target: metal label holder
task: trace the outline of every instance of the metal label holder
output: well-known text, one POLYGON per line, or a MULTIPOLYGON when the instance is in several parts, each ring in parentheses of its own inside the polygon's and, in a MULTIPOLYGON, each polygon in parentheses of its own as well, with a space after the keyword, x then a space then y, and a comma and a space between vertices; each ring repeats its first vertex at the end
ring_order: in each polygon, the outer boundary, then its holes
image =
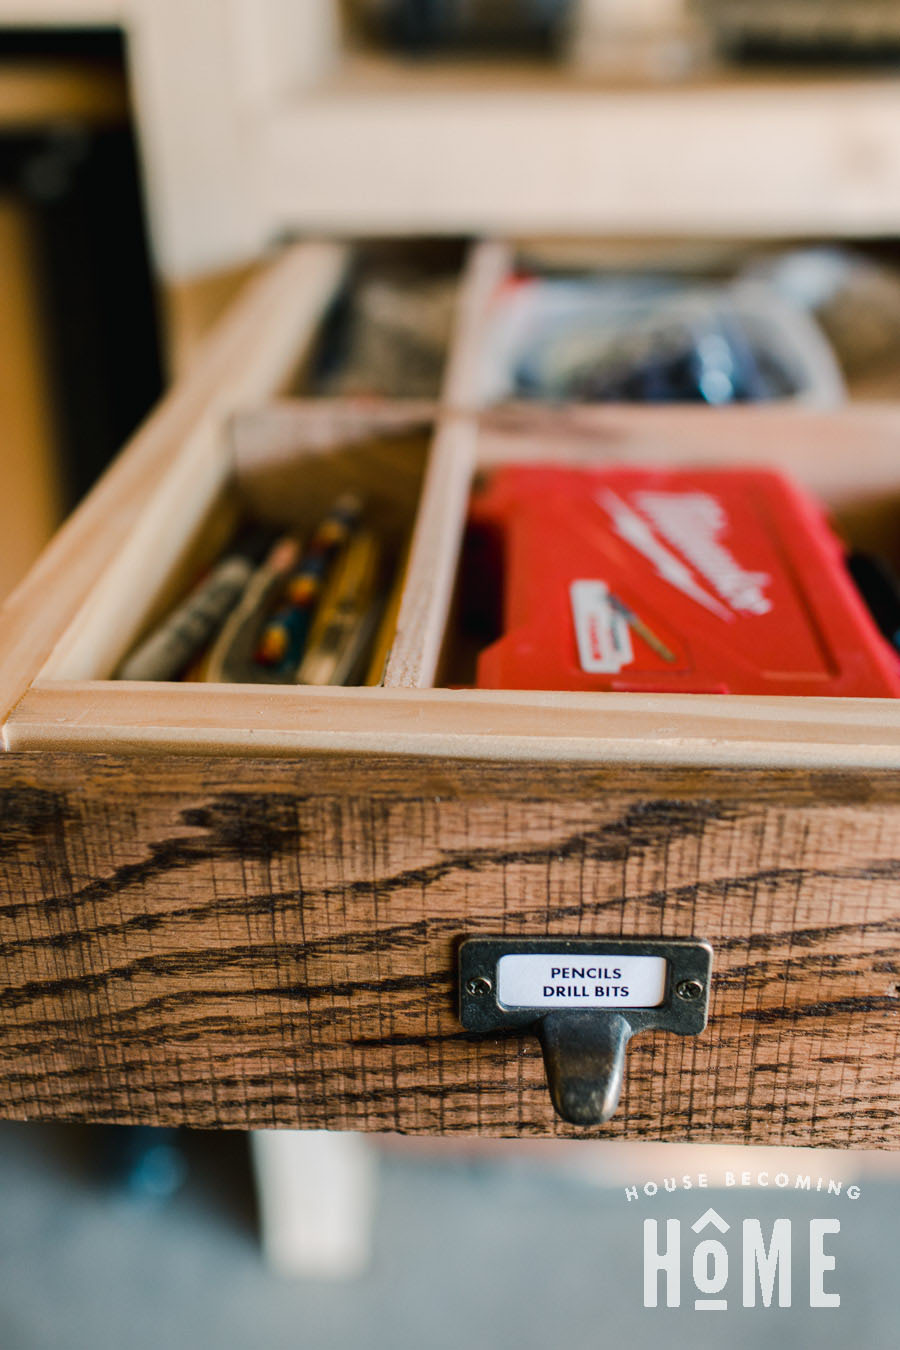
POLYGON ((530 1031, 538 1036, 542 1048, 549 1089, 555 1109, 564 1120, 584 1127, 608 1122, 617 1107, 624 1077, 626 1048, 633 1034, 652 1029, 697 1036, 707 1025, 712 959, 712 947, 701 939, 633 939, 581 938, 577 939, 478 937, 465 940, 459 948, 459 1018, 466 1030, 481 1033, 530 1031), (662 1000, 656 1006, 594 1006, 581 1008, 566 1006, 506 1006, 499 1000, 499 963, 504 956, 525 955, 604 961, 618 957, 657 957, 667 962, 662 1000))

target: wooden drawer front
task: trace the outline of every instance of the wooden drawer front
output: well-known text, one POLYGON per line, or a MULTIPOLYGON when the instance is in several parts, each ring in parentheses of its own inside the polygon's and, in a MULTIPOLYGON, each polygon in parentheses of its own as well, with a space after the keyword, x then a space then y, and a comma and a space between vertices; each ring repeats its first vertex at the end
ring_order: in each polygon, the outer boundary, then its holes
POLYGON ((852 1146, 900 1146, 896 1057, 900 991, 900 776, 664 771, 519 764, 516 770, 431 759, 216 760, 10 755, 4 782, 2 1103, 8 1116, 245 1127, 280 1126, 497 1134, 583 1135, 553 1115, 534 1038, 470 1036, 457 1022, 454 966, 457 941, 470 934, 705 937, 715 949, 710 1025, 698 1038, 644 1032, 632 1042, 622 1104, 601 1135, 852 1146))

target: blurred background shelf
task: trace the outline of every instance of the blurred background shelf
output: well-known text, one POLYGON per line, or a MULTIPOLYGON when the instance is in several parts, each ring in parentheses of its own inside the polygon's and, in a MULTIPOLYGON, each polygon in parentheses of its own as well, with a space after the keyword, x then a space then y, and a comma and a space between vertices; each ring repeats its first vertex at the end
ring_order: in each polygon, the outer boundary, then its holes
POLYGON ((703 11, 686 0, 576 0, 571 10, 583 27, 603 19, 605 43, 569 36, 555 59, 434 57, 381 48, 348 21, 348 6, 329 0, 0 0, 0 32, 16 27, 115 28, 121 31, 140 148, 154 260, 165 283, 249 261, 286 232, 561 232, 873 237, 900 231, 900 77, 888 56, 878 69, 862 64, 816 73, 808 66, 737 66, 691 48, 681 31, 703 11))
POLYGON ((739 75, 694 82, 602 86, 558 72, 519 66, 496 73, 478 65, 424 68, 369 58, 349 62, 320 86, 276 108, 261 131, 261 182, 272 219, 280 228, 339 228, 351 222, 368 230, 567 232, 784 236, 825 233, 852 236, 894 234, 900 227, 900 78, 857 75, 822 77, 739 75))

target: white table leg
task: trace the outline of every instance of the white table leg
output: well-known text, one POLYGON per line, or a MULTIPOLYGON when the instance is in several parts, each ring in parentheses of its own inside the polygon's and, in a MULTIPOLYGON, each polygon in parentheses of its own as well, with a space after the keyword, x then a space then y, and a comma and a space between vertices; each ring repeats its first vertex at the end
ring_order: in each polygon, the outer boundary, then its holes
POLYGON ((251 1133, 251 1148, 257 1189, 262 1245, 266 1260, 273 1269, 287 1276, 349 1278, 361 1272, 368 1264, 371 1250, 376 1164, 375 1151, 366 1136, 347 1132, 263 1130, 251 1133))

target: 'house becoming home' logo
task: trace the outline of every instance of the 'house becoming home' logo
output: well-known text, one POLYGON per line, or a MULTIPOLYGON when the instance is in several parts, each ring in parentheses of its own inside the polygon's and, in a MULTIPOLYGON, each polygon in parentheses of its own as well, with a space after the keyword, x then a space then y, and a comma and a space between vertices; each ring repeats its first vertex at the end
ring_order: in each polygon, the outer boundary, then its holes
MULTIPOLYGON (((795 1237, 791 1218, 775 1219, 767 1239, 759 1219, 744 1218, 740 1242, 740 1284, 742 1307, 772 1306, 777 1282, 777 1307, 792 1306, 792 1248, 795 1237)), ((699 1238, 710 1226, 724 1236, 732 1228, 711 1206, 690 1227, 699 1239, 693 1249, 691 1267, 696 1295, 692 1305, 698 1311, 727 1311, 731 1253, 723 1240, 715 1237, 699 1238)), ((659 1250, 660 1224, 656 1219, 644 1220, 644 1307, 658 1307, 660 1284, 665 1284, 665 1302, 668 1307, 680 1307, 682 1294, 681 1220, 665 1220, 665 1250, 659 1250)), ((840 1233, 839 1219, 810 1219, 808 1225, 809 1259, 809 1307, 834 1309, 840 1305, 840 1293, 825 1290, 825 1274, 835 1270, 836 1258, 825 1250, 825 1235, 840 1233)))
MULTIPOLYGON (((645 1308, 692 1306, 695 1311, 726 1311, 731 1308, 790 1308, 795 1301, 817 1309, 837 1309, 841 1302, 837 1267, 840 1250, 841 1221, 836 1217, 781 1217, 766 1221, 751 1216, 730 1223, 711 1205, 692 1223, 676 1218, 643 1220, 643 1303, 645 1308), (796 1265, 802 1265, 804 1287, 801 1295, 792 1276, 796 1265)), ((842 1188, 842 1182, 800 1175, 793 1179, 782 1171, 770 1181, 769 1173, 726 1173, 721 1184, 728 1187, 753 1185, 821 1194, 855 1200, 861 1192, 857 1184, 842 1188)), ((712 1184, 705 1173, 695 1177, 665 1178, 661 1189, 655 1182, 625 1188, 629 1202, 679 1190, 702 1189, 712 1184)))

